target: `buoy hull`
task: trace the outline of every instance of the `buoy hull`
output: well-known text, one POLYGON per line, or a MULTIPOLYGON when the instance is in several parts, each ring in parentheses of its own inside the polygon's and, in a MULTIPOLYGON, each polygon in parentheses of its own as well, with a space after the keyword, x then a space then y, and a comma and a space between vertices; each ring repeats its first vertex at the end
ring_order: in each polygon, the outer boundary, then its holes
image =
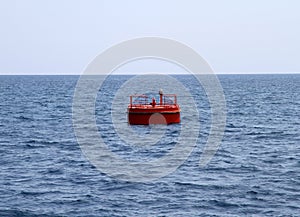
POLYGON ((166 106, 159 106, 151 107, 153 106, 142 105, 144 106, 139 106, 131 107, 133 106, 128 106, 128 123, 132 125, 140 125, 159 124, 169 124, 180 123, 180 109, 178 105, 166 106))

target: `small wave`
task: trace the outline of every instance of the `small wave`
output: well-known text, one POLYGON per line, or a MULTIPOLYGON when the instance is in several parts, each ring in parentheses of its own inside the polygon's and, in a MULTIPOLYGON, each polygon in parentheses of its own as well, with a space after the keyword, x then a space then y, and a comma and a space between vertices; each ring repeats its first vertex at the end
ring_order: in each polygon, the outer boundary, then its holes
POLYGON ((20 193, 20 195, 27 196, 38 196, 48 194, 52 194, 56 195, 62 193, 61 191, 28 191, 22 190, 20 193))
POLYGON ((39 144, 26 144, 26 148, 30 149, 43 148, 46 146, 39 144))
POLYGON ((186 186, 194 189, 201 188, 203 189, 205 186, 200 184, 187 182, 176 182, 173 184, 180 186, 186 186))
POLYGON ((39 216, 48 217, 55 217, 55 215, 51 214, 40 213, 36 213, 33 211, 28 210, 14 209, 2 209, 4 210, 0 210, 0 216, 3 217, 35 217, 41 217, 39 216))
POLYGON ((238 204, 234 203, 230 203, 225 201, 213 199, 214 200, 210 200, 209 203, 211 203, 215 206, 223 207, 224 208, 228 208, 233 207, 231 208, 235 207, 238 208, 239 206, 238 204))
POLYGON ((44 173, 48 174, 59 175, 64 174, 64 171, 62 169, 56 168, 51 168, 49 169, 44 173))
POLYGON ((44 192, 40 192, 26 191, 23 190, 23 192, 22 190, 20 194, 26 196, 36 196, 44 194, 44 192))
POLYGON ((17 117, 16 118, 20 120, 32 121, 35 119, 28 117, 26 117, 22 115, 17 117))
POLYGON ((257 191, 251 190, 249 191, 248 191, 245 193, 252 195, 257 195, 259 193, 257 191))
POLYGON ((36 148, 37 147, 44 147, 48 145, 52 145, 59 144, 58 142, 54 141, 43 140, 37 139, 31 139, 24 142, 28 147, 36 148))
POLYGON ((8 210, 0 210, 0 216, 6 217, 4 216, 11 217, 37 217, 40 215, 37 215, 29 211, 24 211, 16 209, 12 209, 8 210))

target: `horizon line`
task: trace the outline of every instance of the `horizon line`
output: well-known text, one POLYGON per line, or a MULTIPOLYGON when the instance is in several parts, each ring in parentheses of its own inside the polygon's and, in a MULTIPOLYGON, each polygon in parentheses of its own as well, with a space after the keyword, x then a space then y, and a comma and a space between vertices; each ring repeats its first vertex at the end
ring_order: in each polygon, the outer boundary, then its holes
MULTIPOLYGON (((296 74, 300 74, 300 70, 299 72, 224 72, 204 73, 200 73, 203 74, 207 74, 226 75, 273 75, 296 74)), ((81 73, 0 73, 0 76, 5 75, 34 75, 41 76, 58 75, 67 76, 65 75, 76 76, 74 75, 79 76, 84 75, 81 73)), ((132 73, 120 73, 116 72, 118 73, 114 73, 106 74, 107 75, 148 75, 154 74, 161 75, 159 74, 176 75, 191 75, 195 73, 183 72, 177 73, 179 72, 172 73, 156 72, 152 72, 132 73)))

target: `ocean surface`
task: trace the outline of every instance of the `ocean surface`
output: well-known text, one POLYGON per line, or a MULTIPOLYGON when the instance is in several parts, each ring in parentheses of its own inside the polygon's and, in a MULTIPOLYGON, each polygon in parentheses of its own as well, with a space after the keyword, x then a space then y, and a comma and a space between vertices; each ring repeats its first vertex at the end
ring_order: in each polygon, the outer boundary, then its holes
MULTIPOLYGON (((72 109, 74 92, 79 76, 0 76, 0 216, 163 216, 299 216, 300 210, 300 75, 217 75, 223 88, 226 101, 226 126, 223 139, 216 153, 208 164, 203 168, 198 166, 204 146, 208 138, 211 122, 211 114, 209 102, 205 93, 197 81, 190 75, 174 75, 175 79, 183 84, 193 98, 189 98, 196 106, 199 111, 198 121, 201 127, 195 147, 185 161, 174 171, 153 181, 145 182, 128 181, 110 176, 92 163, 82 150, 76 139, 72 118, 72 109)), ((107 78, 98 94, 95 106, 96 122, 99 133, 111 151, 121 158, 134 161, 152 160, 163 156, 172 150, 180 133, 180 125, 169 125, 164 128, 166 132, 157 144, 145 147, 141 144, 129 144, 120 139, 115 129, 117 122, 111 115, 113 100, 117 92, 132 76, 113 75, 107 78)), ((140 136, 151 135, 152 126, 138 126, 130 128, 140 136)), ((126 121, 126 110, 129 97, 120 108, 124 107, 124 113, 120 113, 120 123, 126 121)), ((189 110, 182 110, 183 123, 188 123, 189 110)), ((189 96, 180 93, 177 100, 189 96)))

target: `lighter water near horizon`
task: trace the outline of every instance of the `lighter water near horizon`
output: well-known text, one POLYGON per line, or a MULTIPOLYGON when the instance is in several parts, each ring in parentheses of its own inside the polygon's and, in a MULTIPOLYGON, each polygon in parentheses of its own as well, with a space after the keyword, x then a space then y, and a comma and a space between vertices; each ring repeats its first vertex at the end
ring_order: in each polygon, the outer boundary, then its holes
MULTIPOLYGON (((227 106, 227 122, 223 140, 217 153, 205 168, 198 167, 199 159, 204 145, 209 133, 210 119, 210 107, 206 96, 193 77, 188 75, 173 75, 177 80, 184 84, 194 98, 200 114, 201 129, 197 146, 185 162, 174 172, 151 183, 139 183, 123 181, 110 177, 100 171, 85 158, 76 140, 72 123, 72 100, 78 76, 0 76, 0 188, 0 216, 243 216, 247 215, 270 216, 298 216, 300 209, 300 93, 300 75, 217 75, 224 90, 227 106)), ((107 79, 102 92, 98 94, 97 100, 107 100, 105 106, 96 104, 97 125, 111 150, 123 157, 143 159, 160 157, 170 150, 178 133, 178 125, 167 125, 168 132, 161 143, 148 149, 137 148, 122 143, 114 130, 110 113, 111 109, 111 101, 115 93, 131 76, 114 75, 107 79)), ((136 131, 140 133, 149 133, 149 127, 137 127, 136 131)), ((124 102, 125 111, 128 102, 124 102)))

